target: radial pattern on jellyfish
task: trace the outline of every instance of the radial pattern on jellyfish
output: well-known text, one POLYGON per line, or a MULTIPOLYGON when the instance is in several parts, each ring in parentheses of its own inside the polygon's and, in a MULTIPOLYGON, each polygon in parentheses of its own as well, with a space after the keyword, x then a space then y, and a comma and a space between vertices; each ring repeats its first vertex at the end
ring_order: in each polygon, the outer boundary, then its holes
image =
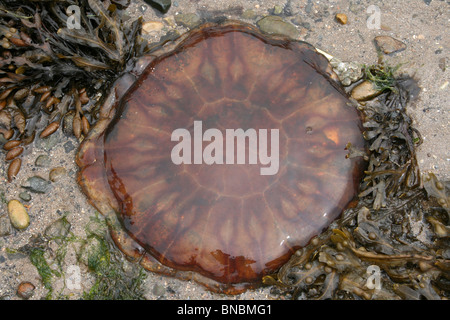
POLYGON ((229 24, 224 26, 206 26, 193 31, 177 43, 174 49, 155 58, 115 106, 113 117, 94 131, 81 148, 78 162, 81 167, 79 182, 96 207, 103 213, 112 208, 125 232, 114 239, 119 245, 131 241, 147 256, 149 269, 175 275, 176 270, 191 272, 219 283, 220 290, 233 293, 240 283, 254 284, 260 282, 262 276, 274 272, 299 248, 305 245, 337 218, 356 193, 362 170, 361 160, 346 159, 346 143, 363 148, 359 116, 333 77, 328 61, 307 43, 265 36, 252 27, 241 24, 229 24))

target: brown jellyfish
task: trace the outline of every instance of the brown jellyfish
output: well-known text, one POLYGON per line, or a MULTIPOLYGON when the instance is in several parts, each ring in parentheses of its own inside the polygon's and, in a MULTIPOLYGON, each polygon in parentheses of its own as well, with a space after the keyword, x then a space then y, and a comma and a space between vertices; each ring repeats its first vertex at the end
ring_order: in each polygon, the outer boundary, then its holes
POLYGON ((123 252, 137 259, 149 270, 184 279, 193 279, 215 291, 234 294, 259 285, 263 276, 274 272, 287 261, 292 254, 329 226, 355 196, 362 175, 363 159, 347 159, 345 147, 348 143, 361 149, 364 145, 359 115, 338 83, 326 58, 307 43, 262 34, 254 27, 240 22, 227 22, 220 24, 205 24, 138 61, 135 73, 127 74, 117 81, 101 112, 100 119, 82 144, 76 160, 80 168, 79 183, 90 201, 107 219, 114 241, 123 252))

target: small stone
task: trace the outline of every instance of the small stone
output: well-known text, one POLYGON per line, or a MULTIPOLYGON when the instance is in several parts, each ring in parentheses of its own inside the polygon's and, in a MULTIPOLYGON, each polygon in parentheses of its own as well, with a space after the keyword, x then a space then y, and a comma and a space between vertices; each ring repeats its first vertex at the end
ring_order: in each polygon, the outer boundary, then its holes
POLYGON ((152 291, 154 295, 159 297, 164 295, 165 291, 165 287, 163 285, 159 284, 155 284, 152 291))
POLYGON ((363 6, 359 5, 359 0, 358 3, 354 2, 350 2, 349 6, 349 10, 353 13, 356 14, 360 14, 362 10, 362 7, 363 6))
POLYGON ((59 133, 60 131, 59 130, 54 133, 50 135, 44 139, 35 139, 35 143, 36 147, 41 148, 46 151, 49 151, 58 144, 61 140, 60 134, 59 133))
POLYGON ((312 30, 311 25, 309 22, 304 22, 301 24, 305 29, 309 30, 312 30))
POLYGON ((273 10, 273 14, 278 15, 280 15, 282 13, 283 9, 281 6, 277 5, 275 5, 273 10))
POLYGON ((241 17, 244 19, 252 20, 256 18, 257 15, 254 10, 250 9, 245 10, 242 14, 241 17))
POLYGON ((27 179, 26 184, 22 186, 22 187, 27 189, 32 192, 37 193, 45 193, 50 190, 51 187, 50 182, 38 176, 34 176, 27 179))
POLYGON ((350 78, 345 78, 341 80, 342 85, 344 86, 348 86, 352 83, 350 78))
POLYGON ((17 200, 10 200, 8 203, 8 208, 9 216, 11 223, 15 228, 20 229, 25 229, 29 226, 30 220, 29 216, 25 207, 17 200))
POLYGON ((67 219, 63 217, 55 221, 48 226, 47 227, 44 232, 44 236, 49 240, 55 240, 56 243, 61 244, 62 242, 67 236, 70 230, 71 226, 71 225, 67 220, 67 219))
POLYGON ((146 13, 144 12, 146 11, 148 7, 145 5, 141 5, 139 8, 142 13, 146 13))
POLYGON ((2 215, 4 216, 0 216, 0 237, 2 237, 10 235, 12 230, 11 229, 11 223, 9 217, 6 215, 2 215))
POLYGON ((24 299, 28 299, 32 297, 34 293, 35 287, 31 282, 23 282, 19 284, 17 291, 17 295, 22 298, 24 299))
POLYGON ((439 68, 444 72, 446 71, 447 61, 448 60, 444 57, 442 58, 440 58, 438 64, 439 68))
POLYGON ((381 91, 377 89, 373 83, 369 81, 364 81, 353 89, 351 93, 351 97, 358 101, 364 101, 369 100, 381 94, 381 91))
POLYGON ((283 20, 281 17, 277 16, 270 15, 263 18, 257 22, 258 27, 260 28, 262 32, 269 34, 273 34, 278 35, 287 36, 293 39, 297 39, 299 36, 299 32, 296 27, 292 24, 283 20))
POLYGON ((400 41, 389 36, 379 36, 375 37, 375 42, 377 46, 382 52, 386 54, 390 54, 402 51, 406 49, 406 44, 400 41))
POLYGON ((433 1, 431 0, 424 0, 424 3, 427 5, 431 5, 429 4, 433 1))
POLYGON ((164 28, 164 24, 158 21, 147 21, 142 24, 142 29, 145 33, 149 34, 151 33, 155 33, 160 31, 164 28))
POLYGON ((337 13, 335 16, 335 17, 337 21, 338 22, 343 25, 347 24, 348 20, 347 15, 346 15, 342 13, 337 13))
POLYGON ((22 192, 19 194, 19 198, 22 200, 27 202, 31 200, 31 195, 27 192, 22 192))
POLYGON ((308 2, 305 8, 305 12, 309 14, 310 13, 311 13, 313 5, 312 1, 310 0, 308 0, 308 2))
POLYGON ((47 155, 41 155, 37 157, 35 161, 35 165, 39 167, 48 167, 50 164, 50 157, 47 155))
POLYGON ((171 0, 144 0, 144 2, 145 2, 162 13, 167 13, 171 6, 171 0))
POLYGON ((175 19, 173 15, 169 16, 168 16, 164 18, 163 17, 164 22, 170 27, 172 28, 176 27, 176 24, 175 19))
POLYGON ((61 179, 61 177, 62 177, 67 174, 67 170, 63 167, 56 167, 51 170, 49 174, 49 180, 53 182, 55 182, 61 179))
POLYGON ((303 18, 299 15, 297 15, 290 20, 293 24, 294 24, 298 26, 302 26, 303 22, 304 24, 303 18))
POLYGON ((71 141, 67 141, 63 146, 66 153, 68 153, 75 149, 75 147, 71 141))
POLYGON ((286 4, 283 9, 283 11, 284 15, 285 15, 289 17, 289 16, 293 16, 294 14, 294 10, 292 6, 292 4, 290 0, 288 0, 286 4))
POLYGON ((190 29, 194 28, 200 24, 201 23, 201 19, 197 14, 193 13, 181 13, 175 16, 175 20, 178 25, 181 25, 190 29))

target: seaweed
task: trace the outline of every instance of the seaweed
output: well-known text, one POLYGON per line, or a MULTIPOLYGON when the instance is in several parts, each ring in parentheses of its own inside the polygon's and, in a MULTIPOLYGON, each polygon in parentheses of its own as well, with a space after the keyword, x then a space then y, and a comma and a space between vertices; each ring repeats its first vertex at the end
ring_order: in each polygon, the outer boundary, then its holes
MULTIPOLYGON (((80 140, 87 135, 92 124, 97 122, 99 109, 112 83, 123 73, 131 69, 134 58, 142 55, 146 47, 146 43, 140 39, 141 25, 141 18, 129 23, 124 22, 124 13, 128 2, 118 1, 101 2, 97 0, 53 1, 36 0, 25 4, 21 1, 0 1, 0 36, 2 37, 0 51, 0 143, 11 141, 19 141, 22 146, 30 145, 36 137, 36 132, 41 132, 39 138, 45 138, 63 126, 65 134, 74 135, 80 140)), ((21 167, 16 165, 7 179, 11 181, 21 167)))
MULTIPOLYGON (((393 79, 392 68, 387 66, 379 67, 373 66, 365 70, 379 70, 383 75, 377 74, 375 81, 381 82, 384 87, 384 93, 373 100, 357 106, 363 115, 364 136, 367 141, 369 162, 361 188, 360 198, 372 194, 374 210, 386 206, 386 197, 402 197, 403 190, 414 188, 420 185, 420 173, 414 149, 423 142, 419 131, 413 127, 412 120, 408 115, 406 111, 407 106, 411 101, 417 85, 412 78, 405 76, 393 79)), ((369 73, 370 77, 374 75, 369 73)))
POLYGON ((48 291, 46 295, 46 299, 51 299, 53 292, 52 280, 53 276, 61 277, 61 275, 59 272, 51 268, 50 267, 45 257, 45 251, 41 248, 33 248, 30 253, 29 257, 31 262, 38 272, 41 278, 41 280, 44 286, 48 291))
POLYGON ((143 268, 134 265, 125 272, 124 263, 121 253, 117 251, 111 241, 106 241, 107 237, 106 233, 107 229, 106 223, 96 216, 91 218, 91 222, 86 227, 88 236, 79 252, 79 260, 87 264, 89 271, 95 276, 95 281, 91 288, 87 291, 83 292, 82 298, 86 300, 144 300, 142 285, 147 275, 143 268))
POLYGON ((398 65, 394 67, 388 65, 382 64, 377 64, 375 65, 364 65, 363 67, 365 79, 369 80, 370 82, 374 83, 377 91, 396 91, 395 85, 397 81, 394 74, 402 65, 398 65))
POLYGON ((10 253, 20 253, 28 256, 32 265, 36 268, 44 287, 47 291, 44 298, 48 300, 55 299, 68 299, 71 295, 66 293, 66 272, 68 265, 66 255, 71 245, 77 257, 78 265, 85 265, 93 280, 93 284, 86 290, 81 293, 81 298, 87 300, 127 300, 132 299, 137 300, 144 299, 143 292, 143 284, 147 274, 141 266, 129 263, 123 259, 122 254, 116 250, 113 243, 108 239, 106 222, 97 215, 93 216, 85 227, 86 237, 75 236, 70 230, 70 224, 65 216, 53 222, 46 230, 45 234, 33 237, 28 244, 16 250, 9 250, 10 253), (63 286, 56 291, 55 282, 58 278, 63 280, 63 286), (50 229, 55 229, 51 232, 46 232, 50 229))
POLYGON ((450 297, 449 283, 450 275, 449 209, 448 183, 439 182, 432 173, 420 175, 414 150, 421 142, 420 133, 415 129, 406 109, 418 94, 418 87, 413 79, 407 76, 393 77, 393 68, 383 66, 366 68, 366 76, 376 78, 384 92, 375 99, 362 105, 354 105, 362 112, 364 135, 367 141, 367 150, 356 150, 348 145, 349 157, 363 157, 369 162, 361 185, 357 204, 343 212, 341 217, 319 236, 311 240, 310 244, 296 252, 277 274, 268 276, 264 282, 278 287, 284 294, 296 299, 428 299, 437 300, 450 297))

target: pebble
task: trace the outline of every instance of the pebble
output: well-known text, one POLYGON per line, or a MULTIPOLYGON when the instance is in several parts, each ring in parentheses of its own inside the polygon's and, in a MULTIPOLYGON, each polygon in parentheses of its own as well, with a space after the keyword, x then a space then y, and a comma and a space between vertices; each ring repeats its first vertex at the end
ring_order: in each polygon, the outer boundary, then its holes
POLYGON ((297 39, 299 36, 299 32, 296 27, 292 24, 283 20, 281 17, 277 16, 270 15, 263 18, 257 22, 258 27, 260 28, 262 32, 269 34, 281 35, 291 37, 289 38, 297 39))
POLYGON ((150 34, 148 33, 153 33, 161 31, 164 27, 164 24, 158 21, 147 21, 142 24, 142 29, 145 33, 150 34))
POLYGON ((48 167, 50 164, 50 157, 47 155, 41 155, 37 157, 35 161, 35 165, 39 167, 48 167))
POLYGON ((446 67, 447 63, 446 64, 447 59, 444 57, 442 58, 440 58, 438 64, 439 68, 444 72, 446 71, 446 67))
POLYGON ((28 299, 32 297, 34 293, 35 287, 31 282, 23 282, 19 284, 17 291, 17 295, 22 298, 24 299, 28 299))
POLYGON ((368 81, 364 81, 353 89, 351 93, 351 97, 358 101, 365 101, 373 98, 382 93, 380 92, 382 91, 377 90, 372 82, 368 81))
POLYGON ((341 13, 337 13, 335 16, 335 17, 337 21, 338 22, 343 25, 347 24, 348 20, 347 16, 345 14, 341 13))
POLYGON ((37 148, 40 148, 46 151, 49 151, 58 144, 61 140, 60 134, 59 133, 60 131, 59 130, 52 134, 50 135, 44 139, 35 139, 35 144, 37 148))
POLYGON ((303 18, 299 15, 296 16, 290 20, 292 23, 298 26, 300 26, 304 23, 303 18))
POLYGON ((166 291, 164 286, 160 284, 156 283, 154 286, 152 291, 154 295, 159 297, 164 295, 165 291, 166 291))
POLYGON ((148 7, 145 5, 141 5, 139 8, 142 13, 146 13, 144 12, 146 11, 148 7))
POLYGON ((350 2, 349 9, 352 13, 356 14, 360 14, 362 11, 362 7, 359 3, 359 0, 358 3, 354 2, 350 2))
POLYGON ((52 223, 48 226, 46 228, 44 232, 44 236, 49 240, 55 240, 56 243, 60 244, 67 236, 70 230, 71 226, 71 224, 64 218, 60 218, 52 223))
POLYGON ((382 52, 386 54, 390 54, 402 51, 406 49, 406 44, 400 41, 389 36, 379 36, 375 37, 375 42, 377 46, 382 52))
POLYGON ((75 149, 75 147, 72 142, 73 141, 67 141, 63 146, 66 153, 68 153, 75 149))
POLYGON ((55 182, 59 180, 65 175, 67 174, 67 170, 63 167, 56 167, 51 170, 49 174, 49 180, 53 182, 55 182))
POLYGON ((10 235, 12 230, 11 229, 11 223, 9 217, 6 215, 2 215, 4 216, 0 216, 0 237, 2 237, 10 235))
POLYGON ((302 27, 304 27, 306 29, 311 31, 312 29, 311 24, 308 22, 304 22, 302 23, 302 27))
POLYGON ((305 12, 309 14, 310 13, 311 13, 313 5, 312 1, 310 0, 308 0, 308 2, 305 8, 305 12))
POLYGON ((273 9, 273 14, 276 15, 280 15, 282 13, 283 9, 281 6, 277 5, 275 5, 273 9))
POLYGON ((178 25, 181 25, 190 29, 194 28, 200 24, 201 23, 201 19, 197 14, 193 13, 181 13, 175 16, 175 20, 178 25))
POLYGON ((172 28, 176 27, 176 24, 175 19, 173 15, 169 16, 168 16, 164 18, 163 19, 163 20, 168 26, 172 28))
POLYGON ((289 0, 284 7, 283 10, 284 15, 290 17, 288 16, 293 16, 295 13, 294 9, 293 9, 291 1, 289 0))
POLYGON ((330 61, 330 63, 343 85, 347 86, 363 77, 362 67, 356 62, 344 62, 334 57, 330 61))
POLYGON ((30 219, 26 209, 18 200, 10 200, 8 203, 8 208, 9 216, 11 223, 15 228, 20 229, 25 229, 29 226, 30 222, 30 219))
POLYGON ((143 0, 149 5, 163 13, 167 13, 171 6, 171 0, 143 0))
POLYGON ((242 14, 241 17, 244 19, 252 20, 256 18, 257 15, 254 10, 250 9, 245 10, 242 14))
POLYGON ((32 192, 37 193, 45 193, 49 191, 51 187, 50 182, 38 176, 34 176, 27 179, 26 184, 22 186, 22 187, 27 189, 32 192))
POLYGON ((31 195, 27 192, 22 192, 19 194, 19 198, 22 200, 27 202, 31 200, 31 195))

